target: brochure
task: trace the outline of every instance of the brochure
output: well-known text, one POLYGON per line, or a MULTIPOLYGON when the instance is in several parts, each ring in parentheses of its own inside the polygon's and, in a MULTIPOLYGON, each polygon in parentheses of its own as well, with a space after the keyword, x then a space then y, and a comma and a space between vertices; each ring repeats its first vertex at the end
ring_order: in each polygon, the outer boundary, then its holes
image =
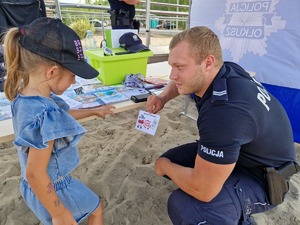
POLYGON ((109 104, 125 101, 129 100, 129 97, 128 97, 124 95, 120 92, 119 92, 114 88, 110 88, 112 89, 104 90, 99 90, 99 89, 93 92, 97 97, 101 99, 104 103, 109 104))

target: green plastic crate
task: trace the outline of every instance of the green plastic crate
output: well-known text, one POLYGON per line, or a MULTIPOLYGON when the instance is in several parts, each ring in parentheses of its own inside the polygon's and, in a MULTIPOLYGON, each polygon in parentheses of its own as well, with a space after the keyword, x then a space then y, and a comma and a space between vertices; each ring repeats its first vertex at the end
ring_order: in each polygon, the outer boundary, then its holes
POLYGON ((146 78, 146 73, 148 58, 153 55, 153 51, 144 51, 137 53, 119 55, 115 55, 116 52, 125 52, 124 48, 115 48, 111 50, 114 52, 113 56, 104 56, 102 49, 90 50, 85 51, 85 54, 88 58, 90 65, 94 67, 99 72, 98 79, 105 85, 121 84, 127 74, 136 74, 141 73, 146 78))

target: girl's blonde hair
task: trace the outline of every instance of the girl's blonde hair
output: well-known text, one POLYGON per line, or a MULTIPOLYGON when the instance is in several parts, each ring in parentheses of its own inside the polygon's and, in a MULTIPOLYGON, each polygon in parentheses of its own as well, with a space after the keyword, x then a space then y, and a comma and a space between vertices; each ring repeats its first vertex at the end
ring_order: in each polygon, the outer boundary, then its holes
POLYGON ((46 65, 57 65, 57 63, 53 61, 40 56, 29 51, 22 47, 19 42, 20 32, 18 28, 10 28, 4 37, 4 58, 6 70, 6 78, 4 87, 4 91, 6 96, 8 100, 12 101, 16 96, 18 92, 22 91, 24 87, 28 84, 29 80, 29 74, 43 64, 46 65))
POLYGON ((187 41, 190 45, 190 49, 189 49, 192 57, 194 58, 197 63, 201 63, 208 55, 212 55, 215 57, 216 61, 216 66, 220 68, 223 64, 222 51, 221 46, 219 40, 217 36, 213 31, 208 28, 204 26, 198 26, 186 30, 182 32, 175 35, 172 39, 169 45, 170 50, 174 48, 179 42, 183 41, 187 41))

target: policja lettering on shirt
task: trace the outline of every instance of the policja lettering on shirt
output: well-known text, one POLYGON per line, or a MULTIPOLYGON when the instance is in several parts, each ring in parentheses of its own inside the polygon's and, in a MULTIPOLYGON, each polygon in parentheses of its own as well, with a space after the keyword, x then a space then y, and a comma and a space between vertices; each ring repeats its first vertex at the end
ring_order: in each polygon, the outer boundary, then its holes
POLYGON ((213 156, 213 157, 224 158, 224 154, 223 151, 220 151, 208 148, 202 145, 201 144, 201 148, 200 150, 202 151, 206 154, 213 156))

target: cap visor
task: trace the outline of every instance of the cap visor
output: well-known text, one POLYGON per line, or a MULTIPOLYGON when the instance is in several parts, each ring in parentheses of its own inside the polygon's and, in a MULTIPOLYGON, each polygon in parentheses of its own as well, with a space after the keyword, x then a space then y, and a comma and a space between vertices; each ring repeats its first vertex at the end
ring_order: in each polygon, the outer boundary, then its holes
POLYGON ((127 46, 127 50, 134 52, 136 52, 136 53, 144 50, 148 50, 150 49, 146 46, 142 44, 137 44, 139 45, 135 45, 128 47, 127 46))
POLYGON ((87 79, 92 79, 98 76, 99 72, 92 67, 91 65, 85 62, 79 61, 77 61, 76 64, 63 64, 64 68, 65 67, 76 75, 82 78, 87 79))

